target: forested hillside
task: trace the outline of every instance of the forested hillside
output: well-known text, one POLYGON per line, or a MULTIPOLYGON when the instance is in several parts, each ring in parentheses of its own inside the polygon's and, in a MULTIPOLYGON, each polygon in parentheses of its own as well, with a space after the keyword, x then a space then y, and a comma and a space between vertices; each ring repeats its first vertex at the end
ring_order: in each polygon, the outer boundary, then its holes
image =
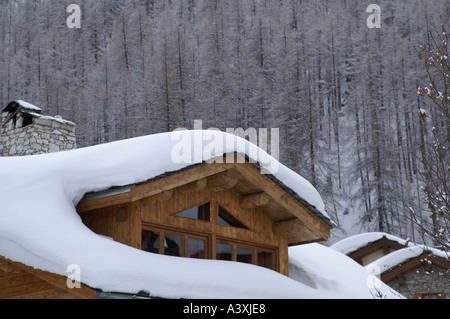
MULTIPOLYGON (((419 234, 413 234, 409 214, 413 209, 424 222, 429 220, 428 203, 422 190, 421 154, 430 140, 431 127, 448 127, 449 123, 435 113, 423 123, 418 115, 419 109, 428 110, 430 101, 416 95, 416 87, 429 85, 423 57, 418 47, 432 44, 427 29, 432 25, 450 25, 450 4, 448 0, 377 1, 381 8, 382 23, 380 29, 371 29, 366 26, 368 1, 346 0, 130 0, 2 0, 0 4, 0 99, 2 106, 15 99, 21 99, 39 106, 48 115, 59 115, 77 123, 77 138, 79 147, 172 130, 181 127, 192 128, 195 120, 202 120, 204 128, 280 128, 280 161, 309 180, 322 194, 328 212, 344 230, 334 230, 337 237, 364 231, 384 231, 420 242, 419 234), (81 29, 71 29, 66 26, 67 8, 72 3, 80 4, 82 14, 81 29)), ((444 138, 448 142, 448 130, 444 138)))

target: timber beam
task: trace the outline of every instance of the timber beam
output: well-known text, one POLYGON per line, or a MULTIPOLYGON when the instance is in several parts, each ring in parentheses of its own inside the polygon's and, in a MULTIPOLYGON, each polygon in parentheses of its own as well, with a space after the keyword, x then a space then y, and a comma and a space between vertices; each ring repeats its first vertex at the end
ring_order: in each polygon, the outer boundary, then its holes
POLYGON ((232 168, 232 169, 226 171, 222 173, 214 175, 215 176, 208 177, 207 182, 207 187, 213 191, 214 192, 218 192, 230 189, 234 187, 238 182, 241 176, 241 173, 236 169, 232 168))
POLYGON ((270 203, 271 199, 271 197, 264 192, 254 194, 245 196, 240 200, 240 204, 241 208, 246 209, 250 209, 264 206, 270 203))

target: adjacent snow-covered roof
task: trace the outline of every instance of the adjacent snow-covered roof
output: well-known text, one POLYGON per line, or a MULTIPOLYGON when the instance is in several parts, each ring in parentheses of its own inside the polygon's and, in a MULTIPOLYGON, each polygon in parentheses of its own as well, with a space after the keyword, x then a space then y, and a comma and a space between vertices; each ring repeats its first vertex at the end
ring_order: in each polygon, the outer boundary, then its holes
POLYGON ((374 269, 375 264, 377 266, 381 274, 402 264, 409 260, 417 257, 423 254, 425 251, 422 247, 416 246, 410 246, 412 247, 407 247, 390 253, 380 258, 365 266, 366 269, 374 269))
MULTIPOLYGON (((318 246, 311 246, 304 253, 307 259, 299 258, 317 283, 309 284, 286 277, 276 272, 248 264, 219 261, 187 259, 148 253, 118 243, 94 233, 85 227, 75 209, 76 205, 85 193, 107 189, 113 186, 123 186, 142 182, 169 172, 174 172, 193 164, 236 152, 237 141, 246 144, 245 154, 267 169, 272 169, 273 176, 327 217, 322 200, 316 190, 305 180, 262 151, 249 152, 249 142, 225 133, 216 132, 216 139, 227 139, 235 142, 226 144, 221 152, 205 152, 199 156, 195 138, 201 137, 204 131, 184 131, 184 140, 192 149, 192 163, 174 161, 173 150, 180 146, 180 139, 175 139, 171 133, 160 134, 65 152, 25 157, 0 158, 0 256, 39 269, 65 276, 68 265, 77 264, 81 270, 81 281, 88 286, 106 291, 136 294, 142 290, 153 296, 172 298, 343 298, 355 296, 352 285, 346 286, 345 276, 337 286, 332 286, 333 278, 324 285, 326 266, 322 266, 320 276, 315 272, 316 266, 308 266, 307 261, 325 258, 332 251, 318 246)), ((327 258, 328 271, 337 277, 345 268, 338 259, 332 262, 327 258)), ((336 253, 332 252, 332 258, 338 258, 336 253)), ((361 296, 371 297, 370 293, 361 296)))
POLYGON ((334 244, 329 247, 344 254, 348 255, 357 250, 379 240, 384 237, 390 240, 398 243, 402 245, 406 245, 407 241, 398 237, 382 232, 372 232, 368 233, 364 233, 352 236, 344 239, 334 244))
MULTIPOLYGON (((432 253, 433 255, 447 259, 449 257, 447 253, 435 248, 429 246, 418 244, 412 242, 387 233, 381 232, 372 232, 368 233, 364 233, 352 236, 344 239, 329 247, 346 255, 348 255, 355 251, 381 239, 384 237, 390 240, 398 243, 406 247, 405 251, 407 255, 412 254, 410 253, 421 251, 421 253, 425 251, 432 253)), ((394 252, 389 254, 390 255, 396 252, 394 252)))

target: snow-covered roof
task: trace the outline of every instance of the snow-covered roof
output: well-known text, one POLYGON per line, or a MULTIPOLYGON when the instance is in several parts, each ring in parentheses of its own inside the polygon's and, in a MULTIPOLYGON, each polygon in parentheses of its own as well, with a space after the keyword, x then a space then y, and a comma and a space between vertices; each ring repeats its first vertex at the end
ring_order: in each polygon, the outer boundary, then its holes
POLYGON ((332 249, 319 244, 307 244, 289 248, 289 267, 290 277, 306 285, 329 294, 334 298, 351 299, 394 298, 404 298, 400 294, 379 280, 371 270, 362 266, 349 257, 332 249))
MULTIPOLYGON (((421 251, 421 253, 425 251, 432 253, 433 255, 447 259, 449 257, 447 253, 438 249, 425 245, 415 243, 384 232, 370 232, 356 235, 346 238, 329 247, 346 255, 348 255, 357 250, 366 246, 383 238, 387 238, 387 239, 398 243, 406 248, 405 252, 407 252, 406 255, 410 254, 412 252, 416 252, 421 251)), ((394 254, 393 252, 388 255, 394 254)))
POLYGON ((352 236, 344 239, 330 246, 331 248, 344 254, 348 255, 355 251, 381 239, 384 237, 390 240, 398 243, 405 246, 408 242, 405 240, 393 235, 387 233, 381 232, 371 232, 369 233, 364 233, 352 236))
POLYGON ((366 269, 374 269, 374 266, 377 266, 381 274, 402 264, 406 262, 423 254, 425 251, 422 247, 416 246, 410 246, 412 247, 407 247, 390 253, 380 258, 365 266, 366 269))
POLYGON ((8 104, 8 106, 2 111, 8 111, 12 109, 13 108, 19 108, 24 111, 29 111, 37 113, 41 113, 42 111, 42 109, 30 103, 20 100, 15 100, 8 104))
POLYGON ((403 264, 407 262, 424 254, 429 254, 432 256, 438 257, 443 259, 446 261, 450 260, 448 254, 442 251, 434 249, 427 248, 423 246, 410 246, 390 253, 376 260, 365 266, 366 269, 376 269, 382 274, 403 264))
MULTIPOLYGON (((153 296, 172 298, 339 298, 344 297, 329 287, 307 285, 264 268, 241 263, 181 258, 153 254, 135 249, 95 234, 83 224, 75 208, 85 193, 142 182, 168 172, 174 172, 193 164, 174 161, 172 152, 180 142, 172 133, 164 133, 64 152, 26 157, 14 157, 0 158, 0 256, 38 269, 65 276, 69 275, 67 267, 74 264, 80 266, 82 283, 94 288, 109 291, 135 294, 143 290, 153 296), (25 171, 23 167, 33 167, 25 171)), ((274 176, 327 217, 320 194, 307 181, 278 162, 260 149, 256 153, 248 151, 250 147, 248 141, 216 131, 216 138, 232 140, 233 144, 226 144, 220 154, 235 153, 238 140, 246 145, 246 155, 267 169, 271 169, 274 176)), ((213 160, 219 153, 198 154, 194 139, 207 133, 201 131, 184 131, 184 138, 192 143, 192 163, 213 160)), ((324 250, 318 246, 308 252, 312 258, 324 254, 324 250)), ((328 262, 330 269, 336 269, 336 263, 328 262)), ((345 289, 345 279, 339 289, 345 289)))

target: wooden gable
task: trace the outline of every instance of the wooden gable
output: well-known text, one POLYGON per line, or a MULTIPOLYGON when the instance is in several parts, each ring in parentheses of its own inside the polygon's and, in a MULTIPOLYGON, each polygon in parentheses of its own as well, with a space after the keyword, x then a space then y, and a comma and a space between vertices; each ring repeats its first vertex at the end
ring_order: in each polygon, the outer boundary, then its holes
POLYGON ((400 285, 402 285, 404 276, 406 273, 414 271, 422 266, 426 271, 431 271, 431 265, 434 265, 440 268, 444 271, 450 271, 450 261, 440 257, 436 256, 430 254, 426 252, 416 257, 406 261, 400 265, 396 267, 382 273, 381 276, 381 280, 386 283, 389 283, 394 280, 399 280, 400 285))
POLYGON ((331 226, 305 206, 269 177, 262 174, 257 167, 247 162, 243 164, 230 164, 222 163, 204 164, 158 178, 145 183, 112 189, 101 193, 89 194, 78 204, 77 209, 84 223, 97 233, 111 237, 115 240, 138 249, 142 249, 142 235, 145 230, 163 234, 170 233, 186 241, 190 238, 203 238, 208 245, 207 257, 215 260, 217 255, 216 248, 219 243, 233 247, 233 255, 238 248, 252 250, 255 254, 265 251, 275 255, 273 269, 288 275, 288 245, 325 241, 329 238, 331 226), (210 220, 206 221, 182 217, 176 214, 209 203, 210 211, 210 220), (229 227, 218 222, 220 208, 245 227, 229 227))

